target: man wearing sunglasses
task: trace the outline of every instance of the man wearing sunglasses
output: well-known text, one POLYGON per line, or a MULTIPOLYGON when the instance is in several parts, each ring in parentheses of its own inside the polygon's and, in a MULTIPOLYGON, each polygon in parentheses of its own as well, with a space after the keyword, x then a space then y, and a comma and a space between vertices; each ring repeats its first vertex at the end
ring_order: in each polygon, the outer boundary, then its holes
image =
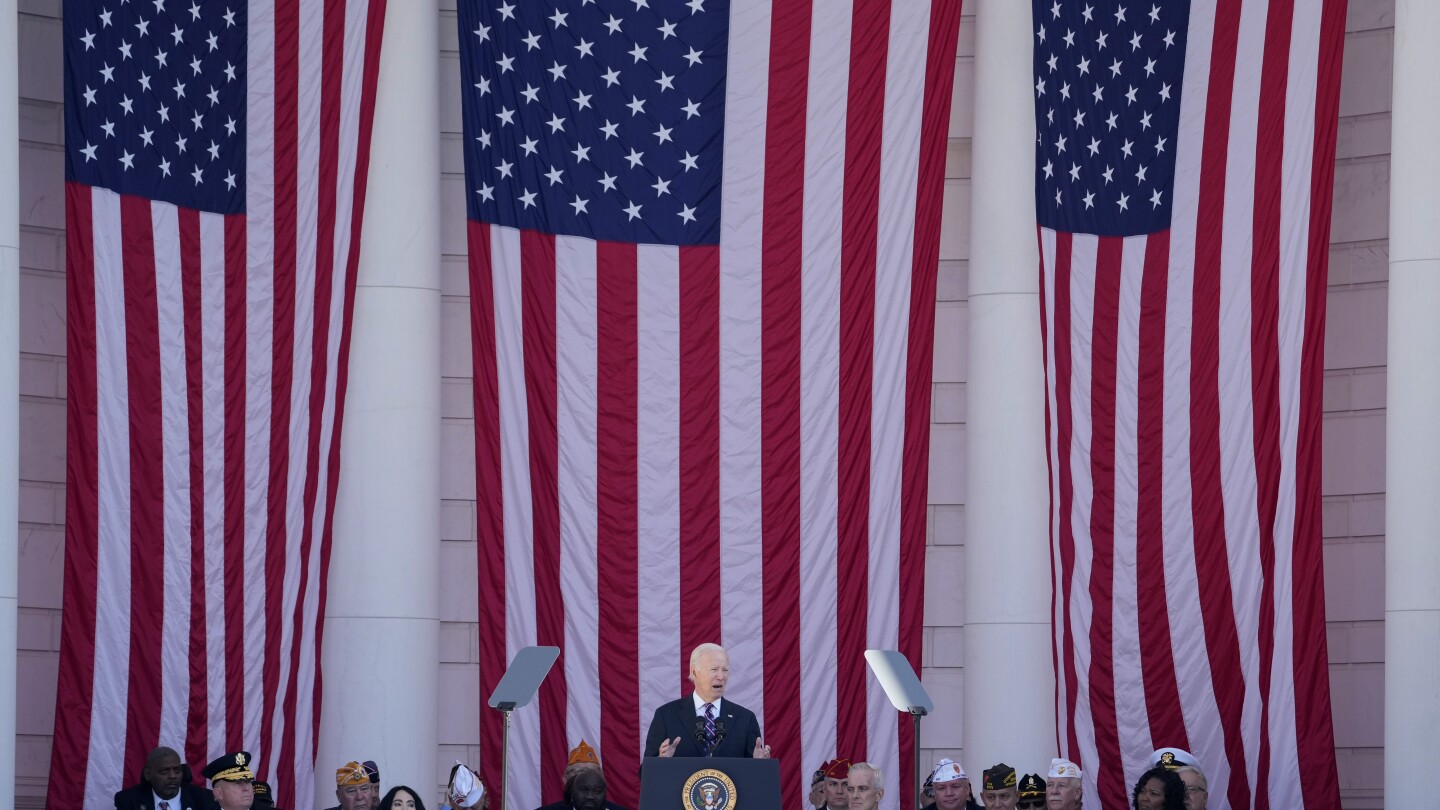
POLYGON ((1020 781, 1018 787, 1018 797, 1017 810, 1044 810, 1046 803, 1046 782, 1037 774, 1027 774, 1020 781))

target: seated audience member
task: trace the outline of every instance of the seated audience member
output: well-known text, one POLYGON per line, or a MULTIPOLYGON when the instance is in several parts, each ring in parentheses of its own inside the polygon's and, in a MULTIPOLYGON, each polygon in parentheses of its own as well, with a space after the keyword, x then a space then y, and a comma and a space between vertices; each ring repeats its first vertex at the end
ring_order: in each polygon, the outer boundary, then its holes
POLYGON ((627 810, 607 800, 607 785, 603 772, 596 768, 587 768, 579 770, 566 784, 561 801, 540 808, 540 810, 627 810))
POLYGON ((999 763, 991 768, 984 770, 982 774, 982 799, 984 807, 1005 810, 1016 810, 1018 800, 1017 779, 1014 768, 1003 763, 999 763))
POLYGON ((210 781, 216 804, 222 810, 251 810, 254 798, 253 783, 254 776, 251 766, 252 758, 248 752, 236 752, 226 754, 210 762, 203 771, 203 776, 210 781))
POLYGON ((941 810, 967 810, 980 807, 973 795, 972 786, 967 774, 958 762, 943 757, 937 764, 929 779, 933 787, 935 798, 934 804, 929 806, 941 810))
POLYGON ((362 763, 352 760, 336 770, 336 794, 338 805, 328 810, 373 810, 378 804, 378 769, 374 769, 375 781, 371 781, 371 770, 375 766, 373 762, 362 763), (367 763, 372 768, 367 769, 367 763))
POLYGON ((214 799, 210 791, 202 787, 192 785, 184 778, 186 770, 175 750, 164 746, 154 749, 148 756, 142 774, 141 782, 114 794, 114 807, 118 810, 207 810, 212 807, 214 799))
POLYGON ((1018 810, 1044 810, 1047 802, 1046 781, 1037 774, 1027 774, 1019 781, 1017 806, 1018 810))
POLYGON ((273 791, 268 783, 260 780, 255 780, 252 784, 254 797, 252 806, 253 810, 273 810, 275 807, 273 796, 273 791))
POLYGON ((1048 773, 1045 787, 1047 801, 1049 810, 1079 810, 1083 798, 1082 773, 1079 767, 1074 762, 1061 758, 1053 758, 1048 773))
POLYGON ((425 810, 424 804, 417 792, 406 786, 401 785, 393 788, 384 795, 379 804, 380 810, 425 810))
POLYGON ((447 797, 447 806, 453 810, 468 810, 475 808, 486 810, 490 803, 490 797, 480 777, 470 769, 457 761, 451 772, 446 791, 447 797))
POLYGON ((381 797, 380 776, 378 767, 374 761, 366 760, 362 764, 371 786, 371 807, 375 808, 379 806, 381 797))
POLYGON ((1181 767, 1194 765, 1198 762, 1193 755, 1182 749, 1170 747, 1155 749, 1148 762, 1148 768, 1161 767, 1171 771, 1178 771, 1181 767))
POLYGON ((847 775, 847 795, 849 803, 849 810, 875 810, 884 794, 883 771, 871 763, 861 762, 851 766, 847 775))
POLYGON ((1198 766, 1194 765, 1186 765, 1179 768, 1176 772, 1186 787, 1186 795, 1185 806, 1186 810, 1206 810, 1208 802, 1208 781, 1198 766))
POLYGON ((816 770, 812 775, 808 800, 808 807, 812 810, 821 810, 826 806, 825 785, 825 774, 823 766, 816 770))
POLYGON ((1158 765, 1141 775, 1134 788, 1132 806, 1134 810, 1185 810, 1185 784, 1176 773, 1158 765))
POLYGON ((851 765, 848 759, 837 758, 826 762, 822 767, 825 775, 825 783, 826 807, 830 810, 844 810, 848 807, 847 784, 848 773, 851 765))

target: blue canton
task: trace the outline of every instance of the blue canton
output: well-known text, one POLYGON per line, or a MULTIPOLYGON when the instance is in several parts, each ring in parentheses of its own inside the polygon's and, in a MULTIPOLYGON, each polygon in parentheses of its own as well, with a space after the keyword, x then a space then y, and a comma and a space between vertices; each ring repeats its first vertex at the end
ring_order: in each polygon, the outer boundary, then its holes
POLYGON ((1109 236, 1126 236, 1152 233, 1169 228, 1175 176, 1175 158, 1190 1, 1184 0, 1034 0, 1034 87, 1037 137, 1036 202, 1038 223, 1053 230, 1109 236))
POLYGON ((461 0, 459 8, 468 214, 471 219, 513 227, 620 242, 684 245, 717 244, 719 239, 729 0, 606 0, 557 0, 543 3, 520 0, 461 0))
POLYGON ((64 11, 66 75, 66 179, 204 211, 229 214, 243 212, 245 199, 246 109, 246 0, 66 0, 64 11))

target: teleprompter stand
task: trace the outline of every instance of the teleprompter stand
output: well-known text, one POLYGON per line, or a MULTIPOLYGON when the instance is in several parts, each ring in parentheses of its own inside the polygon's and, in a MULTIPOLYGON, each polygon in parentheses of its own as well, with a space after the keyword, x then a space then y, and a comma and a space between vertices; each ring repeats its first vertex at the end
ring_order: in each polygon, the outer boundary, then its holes
POLYGON ((489 699, 488 704, 491 708, 499 710, 503 715, 501 801, 499 810, 505 810, 508 799, 508 742, 511 723, 511 713, 517 708, 523 707, 531 701, 559 655, 559 648, 552 646, 533 646, 520 649, 489 699))
POLYGON ((864 657, 896 710, 909 713, 913 719, 915 746, 915 795, 917 808, 924 806, 919 748, 921 717, 933 711, 934 705, 906 657, 897 650, 867 650, 864 657))

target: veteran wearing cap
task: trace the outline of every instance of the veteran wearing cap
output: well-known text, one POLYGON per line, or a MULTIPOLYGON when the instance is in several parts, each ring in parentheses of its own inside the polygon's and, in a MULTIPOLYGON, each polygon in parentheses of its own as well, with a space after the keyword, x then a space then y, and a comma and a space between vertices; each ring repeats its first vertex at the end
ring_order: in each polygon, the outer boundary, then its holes
POLYGON ((378 768, 373 761, 360 762, 353 760, 336 769, 336 794, 338 805, 328 810, 372 810, 378 805, 380 793, 378 768))
POLYGON ((474 807, 483 810, 489 806, 489 795, 485 788, 483 781, 476 773, 458 761, 452 769, 446 791, 447 806, 456 810, 469 810, 474 807))
POLYGON ((361 763, 371 784, 371 808, 378 808, 382 793, 380 782, 380 775, 377 764, 373 761, 367 760, 361 763))
POLYGON ((268 783, 260 780, 256 780, 252 783, 254 796, 252 810, 271 810, 275 807, 272 789, 268 783))
POLYGON ((1017 809, 1022 810, 1044 810, 1047 801, 1046 790, 1047 786, 1046 781, 1037 774, 1027 774, 1019 780, 1018 789, 1018 796, 1017 809))
POLYGON ((241 751, 223 755, 210 762, 203 770, 203 776, 210 781, 216 803, 223 810, 250 810, 254 800, 253 784, 254 775, 251 769, 252 759, 250 753, 241 751))
POLYGON ((838 758, 827 761, 821 768, 825 776, 825 798, 827 810, 846 810, 848 803, 847 789, 848 785, 848 774, 851 764, 849 760, 844 758, 838 758))
POLYGON ((1079 810, 1083 799, 1082 772, 1074 762, 1061 758, 1051 759, 1051 766, 1047 774, 1046 795, 1049 810, 1079 810))
POLYGON ((985 808, 1001 808, 1001 810, 1015 810, 1018 801, 1017 776, 1014 768, 1003 763, 984 770, 982 776, 982 798, 985 808))
POLYGON ((822 810, 826 805, 824 764, 813 772, 808 797, 808 807, 812 810, 822 810))
POLYGON ((607 783, 596 751, 583 740, 571 751, 564 776, 562 801, 543 806, 540 810, 629 810, 607 800, 607 783))
POLYGON ((927 782, 933 785, 934 795, 934 802, 926 807, 938 810, 965 810, 969 808, 980 808, 972 793, 972 786, 967 774, 959 763, 946 757, 938 761, 927 782))

